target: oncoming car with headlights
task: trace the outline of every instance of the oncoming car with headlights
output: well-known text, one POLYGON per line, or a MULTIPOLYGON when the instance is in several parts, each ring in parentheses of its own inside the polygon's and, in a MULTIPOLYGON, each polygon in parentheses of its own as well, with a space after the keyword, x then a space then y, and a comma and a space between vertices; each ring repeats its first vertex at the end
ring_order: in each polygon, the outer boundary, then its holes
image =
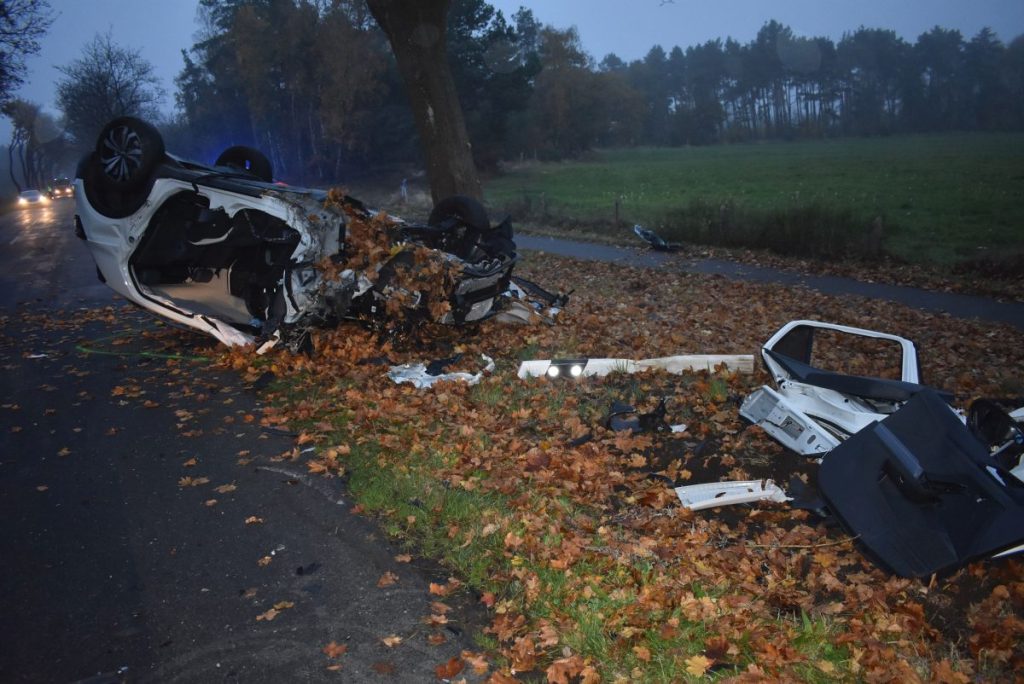
POLYGON ((44 194, 37 190, 31 189, 20 192, 17 201, 18 208, 30 208, 36 206, 44 206, 48 204, 49 200, 44 194))
POLYGON ((74 186, 71 180, 66 178, 58 178, 51 181, 47 194, 50 199, 70 199, 75 197, 74 186))
POLYGON ((294 348, 306 345, 310 328, 335 324, 345 318, 389 325, 429 321, 457 326, 479 321, 497 313, 517 258, 509 221, 492 226, 483 207, 472 198, 457 196, 439 201, 425 224, 408 222, 369 208, 342 192, 300 188, 275 183, 269 159, 250 147, 228 147, 212 165, 189 161, 167 153, 158 130, 134 117, 120 117, 105 125, 92 152, 80 161, 75 180, 76 205, 75 230, 91 249, 101 280, 125 298, 172 321, 207 333, 228 345, 285 343, 294 348))

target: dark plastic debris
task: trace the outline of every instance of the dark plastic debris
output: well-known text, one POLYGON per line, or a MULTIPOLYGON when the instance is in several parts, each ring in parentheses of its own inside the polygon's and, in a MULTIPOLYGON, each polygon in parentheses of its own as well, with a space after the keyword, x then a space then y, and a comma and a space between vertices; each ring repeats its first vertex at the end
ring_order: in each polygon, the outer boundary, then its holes
POLYGON ((926 389, 915 394, 900 410, 878 423, 861 430, 823 457, 817 482, 830 511, 863 543, 873 557, 897 574, 906 577, 924 577, 958 568, 972 561, 1007 550, 1024 543, 1024 485, 990 452, 989 445, 976 437, 948 407, 939 394, 926 389))
POLYGON ((448 367, 457 363, 462 359, 463 355, 459 353, 451 357, 432 361, 426 365, 425 374, 432 376, 438 376, 444 373, 448 367))
POLYGON ((669 243, 654 232, 639 225, 635 225, 633 230, 636 235, 646 242, 656 251, 671 252, 675 252, 681 250, 681 245, 674 243, 669 243))
POLYGON ((821 518, 826 518, 830 517, 826 502, 815 489, 804 483, 800 477, 793 475, 790 480, 787 493, 792 499, 789 505, 793 508, 810 512, 821 518))
POLYGON ((665 419, 666 413, 666 398, 662 398, 656 408, 649 413, 626 417, 637 412, 633 406, 620 402, 614 402, 606 422, 606 426, 613 431, 621 431, 628 430, 635 434, 646 432, 665 432, 670 431, 671 427, 665 419))
POLYGON ((261 375, 251 384, 251 389, 259 391, 265 389, 276 379, 276 375, 270 371, 266 371, 261 375))
POLYGON ((511 281, 529 295, 542 301, 548 307, 562 308, 568 303, 569 297, 574 291, 573 289, 566 293, 555 294, 547 290, 535 283, 519 276, 512 276, 511 281))

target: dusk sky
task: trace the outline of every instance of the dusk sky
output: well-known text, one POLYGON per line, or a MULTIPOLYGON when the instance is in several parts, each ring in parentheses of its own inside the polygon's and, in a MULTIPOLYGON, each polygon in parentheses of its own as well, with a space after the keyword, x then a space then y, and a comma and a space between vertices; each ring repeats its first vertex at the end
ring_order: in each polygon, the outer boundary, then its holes
MULTIPOLYGON (((860 26, 892 29, 909 42, 936 25, 960 30, 967 39, 988 25, 1005 43, 1024 33, 1024 0, 736 0, 522 0, 493 0, 491 4, 510 17, 521 5, 531 8, 539 21, 561 28, 576 26, 586 50, 598 60, 612 51, 626 61, 641 58, 653 45, 686 47, 717 38, 733 37, 742 42, 750 41, 765 22, 773 18, 791 27, 797 35, 839 37, 860 26)), ((173 79, 182 67, 180 50, 191 46, 197 28, 195 0, 50 0, 59 15, 42 44, 41 54, 28 60, 29 76, 18 96, 41 104, 55 114, 55 83, 60 75, 55 66, 74 60, 95 35, 109 30, 117 44, 141 50, 143 57, 153 63, 166 91, 165 110, 173 109, 173 79)), ((6 118, 0 119, 0 140, 7 141, 11 132, 6 118)))

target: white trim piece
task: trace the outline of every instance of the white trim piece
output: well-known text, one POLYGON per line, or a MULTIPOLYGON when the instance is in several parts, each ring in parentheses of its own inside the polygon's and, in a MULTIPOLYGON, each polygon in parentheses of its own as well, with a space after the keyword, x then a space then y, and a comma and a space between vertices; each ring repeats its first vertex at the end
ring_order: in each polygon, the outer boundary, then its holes
POLYGON ((771 480, 752 480, 698 484, 676 487, 675 492, 684 508, 694 511, 723 506, 767 500, 782 503, 793 500, 771 480))
POLYGON ((994 555, 993 557, 996 558, 1008 556, 1017 553, 1024 551, 1024 544, 1022 544, 994 555))
MULTIPOLYGON (((608 358, 580 360, 577 364, 581 366, 581 372, 576 376, 589 377, 594 376, 603 377, 613 372, 632 374, 652 369, 660 369, 676 375, 687 371, 714 370, 716 366, 724 365, 727 370, 748 374, 753 372, 754 360, 753 355, 720 355, 700 354, 698 355, 682 355, 641 360, 619 359, 608 358)), ((518 371, 518 376, 522 379, 546 376, 551 365, 559 365, 560 360, 523 360, 518 371)))

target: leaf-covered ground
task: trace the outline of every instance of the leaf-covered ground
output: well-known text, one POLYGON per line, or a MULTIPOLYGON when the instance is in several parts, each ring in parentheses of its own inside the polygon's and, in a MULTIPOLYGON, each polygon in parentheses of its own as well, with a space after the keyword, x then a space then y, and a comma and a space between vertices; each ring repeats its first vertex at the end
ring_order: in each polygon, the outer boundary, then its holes
MULTIPOLYGON (((658 373, 576 381, 519 380, 515 373, 519 359, 586 356, 644 358, 684 353, 753 354, 784 322, 808 318, 897 333, 917 342, 925 383, 955 392, 962 407, 978 396, 1024 395, 1024 334, 1011 328, 917 312, 896 305, 700 276, 675 275, 531 254, 517 272, 549 287, 576 290, 554 327, 518 327, 488 322, 470 330, 424 329, 419 339, 387 344, 353 324, 320 334, 315 355, 255 357, 249 349, 225 352, 221 361, 254 380, 273 372, 272 408, 262 417, 265 424, 299 431, 302 448, 282 455, 326 477, 345 477, 362 510, 378 515, 387 530, 448 564, 491 613, 482 643, 491 650, 488 663, 475 656, 472 670, 503 682, 519 676, 556 681, 672 681, 711 674, 742 679, 957 681, 1012 678, 1024 668, 1024 564, 1015 560, 987 561, 927 582, 895 578, 869 564, 845 531, 783 505, 761 504, 691 513, 681 508, 668 482, 770 477, 785 484, 794 473, 813 481, 815 465, 794 456, 738 416, 738 402, 767 377, 703 373, 675 376, 658 373), (387 379, 387 365, 444 358, 461 351, 460 370, 475 370, 480 353, 496 358, 497 370, 475 386, 447 382, 423 391, 387 379), (649 410, 666 396, 669 422, 688 424, 686 433, 628 435, 603 428, 604 417, 615 399, 649 410)), ((835 362, 865 363, 836 354, 835 362)))

